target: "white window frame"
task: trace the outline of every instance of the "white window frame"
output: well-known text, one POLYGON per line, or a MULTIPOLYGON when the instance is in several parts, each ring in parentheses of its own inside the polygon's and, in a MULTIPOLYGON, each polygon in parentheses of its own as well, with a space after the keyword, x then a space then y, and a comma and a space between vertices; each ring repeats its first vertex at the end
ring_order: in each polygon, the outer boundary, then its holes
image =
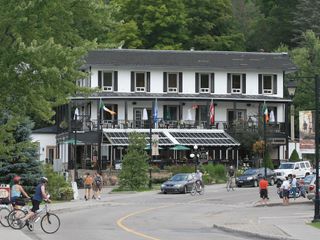
POLYGON ((112 71, 103 71, 102 78, 102 84, 101 82, 102 87, 102 91, 111 92, 113 91, 114 85, 113 87, 114 83, 114 72, 112 71), (111 82, 112 82, 111 86, 105 86, 104 83, 104 79, 105 73, 111 73, 111 82))
POLYGON ((271 74, 263 74, 262 79, 262 93, 266 95, 274 94, 273 93, 273 82, 274 76, 271 74), (271 89, 265 89, 264 84, 265 79, 264 78, 266 77, 270 77, 271 85, 271 89))
POLYGON ((173 73, 168 73, 167 84, 167 91, 170 93, 174 93, 178 92, 179 86, 179 74, 177 73, 171 72, 173 73), (170 75, 176 75, 176 87, 169 87, 169 83, 170 75))
POLYGON ((238 94, 242 93, 242 74, 238 73, 235 73, 231 74, 231 93, 236 94, 238 94), (233 88, 233 83, 234 79, 233 78, 234 76, 238 76, 240 77, 239 81, 240 79, 240 88, 233 88))
POLYGON ((146 79, 146 74, 147 76, 146 72, 135 72, 135 92, 146 92, 146 87, 147 89, 146 84, 147 80, 146 79), (137 87, 137 74, 144 74, 144 87, 137 87))
POLYGON ((200 73, 199 76, 199 92, 202 93, 210 93, 211 85, 210 87, 211 83, 210 74, 208 73, 200 73), (204 75, 208 76, 208 88, 201 88, 202 79, 202 75, 204 75))

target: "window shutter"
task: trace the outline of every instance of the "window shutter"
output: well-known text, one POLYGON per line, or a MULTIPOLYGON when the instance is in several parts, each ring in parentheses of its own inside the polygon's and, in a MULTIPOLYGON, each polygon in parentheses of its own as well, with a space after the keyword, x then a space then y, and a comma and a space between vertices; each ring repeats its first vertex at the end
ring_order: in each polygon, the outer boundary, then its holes
POLYGON ((277 94, 277 75, 274 75, 273 82, 273 94, 277 94))
POLYGON ((183 73, 181 72, 179 72, 179 92, 182 93, 183 91, 183 73))
POLYGON ((114 88, 113 86, 114 91, 118 91, 118 72, 116 71, 114 71, 114 88))
POLYGON ((131 75, 131 92, 135 92, 135 74, 132 70, 131 75))
POLYGON ((195 73, 195 92, 198 93, 199 93, 199 73, 195 73))
POLYGON ((102 71, 98 71, 98 86, 101 90, 102 86, 102 71))
POLYGON ((164 120, 168 120, 167 117, 167 107, 165 104, 163 107, 163 118, 164 120))
POLYGON ((246 74, 242 74, 242 93, 246 93, 246 74))
POLYGON ((163 75, 163 92, 167 92, 167 72, 164 72, 163 75))
POLYGON ((215 90, 214 85, 214 73, 211 73, 211 83, 210 87, 211 89, 211 93, 214 93, 215 90))
POLYGON ((147 72, 147 92, 150 92, 150 72, 147 72))
POLYGON ((114 110, 117 114, 113 115, 113 120, 118 120, 118 105, 116 104, 114 104, 113 107, 113 112, 114 110))
POLYGON ((231 75, 229 72, 227 75, 227 93, 231 93, 231 75))
POLYGON ((259 74, 258 77, 258 94, 262 94, 262 74, 259 74))

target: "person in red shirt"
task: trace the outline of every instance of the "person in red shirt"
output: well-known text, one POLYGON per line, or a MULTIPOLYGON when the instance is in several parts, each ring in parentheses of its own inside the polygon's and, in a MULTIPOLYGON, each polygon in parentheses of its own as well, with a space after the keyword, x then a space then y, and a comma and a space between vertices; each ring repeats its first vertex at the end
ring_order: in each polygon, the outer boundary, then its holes
POLYGON ((265 177, 264 178, 260 180, 259 184, 260 198, 261 198, 260 203, 266 205, 267 205, 268 195, 268 186, 269 184, 265 177))

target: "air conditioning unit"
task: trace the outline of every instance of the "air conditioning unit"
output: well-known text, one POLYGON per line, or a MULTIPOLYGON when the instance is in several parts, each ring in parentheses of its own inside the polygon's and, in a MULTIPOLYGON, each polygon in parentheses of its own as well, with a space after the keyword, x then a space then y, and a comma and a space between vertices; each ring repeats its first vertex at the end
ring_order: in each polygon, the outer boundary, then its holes
POLYGON ((145 87, 136 87, 136 92, 145 92, 145 87))
POLYGON ((200 91, 202 93, 209 93, 210 91, 210 89, 208 88, 201 88, 200 91))
POLYGON ((169 92, 178 92, 177 88, 170 88, 169 86, 168 91, 169 92))
POLYGON ((241 89, 232 89, 232 91, 230 92, 235 93, 241 93, 241 89))

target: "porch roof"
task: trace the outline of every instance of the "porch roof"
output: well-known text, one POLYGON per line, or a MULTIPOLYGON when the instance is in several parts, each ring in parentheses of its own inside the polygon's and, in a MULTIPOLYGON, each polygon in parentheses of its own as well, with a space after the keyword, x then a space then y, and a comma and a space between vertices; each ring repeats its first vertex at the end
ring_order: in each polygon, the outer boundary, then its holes
MULTIPOLYGON (((215 129, 152 129, 152 134, 159 134, 159 146, 171 146, 181 144, 179 145, 192 146, 196 145, 201 146, 213 146, 211 147, 223 146, 227 147, 238 146, 241 144, 233 138, 223 130, 215 129)), ((146 140, 149 144, 150 134, 150 129, 103 129, 104 136, 107 138, 109 144, 115 146, 128 146, 129 143, 128 138, 129 133, 133 132, 137 132, 145 134, 146 140)))

